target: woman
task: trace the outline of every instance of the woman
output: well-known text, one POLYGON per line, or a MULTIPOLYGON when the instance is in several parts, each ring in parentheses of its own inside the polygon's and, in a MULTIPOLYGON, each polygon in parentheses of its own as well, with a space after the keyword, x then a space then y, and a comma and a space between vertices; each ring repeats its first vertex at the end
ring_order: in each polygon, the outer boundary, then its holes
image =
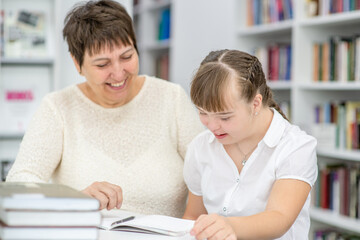
POLYGON ((191 99, 199 110, 200 120, 209 129, 196 137, 189 146, 184 165, 184 179, 190 191, 184 218, 197 220, 191 232, 198 239, 307 239, 310 225, 309 213, 310 191, 317 177, 316 140, 288 122, 286 118, 272 98, 271 91, 267 85, 261 65, 257 58, 241 51, 231 50, 221 50, 209 54, 203 61, 192 82, 191 89, 191 99))
POLYGON ((79 73, 85 77, 86 81, 57 92, 51 93, 44 98, 25 135, 15 162, 6 181, 48 182, 50 178, 54 182, 68 185, 98 199, 101 204, 100 208, 111 209, 122 205, 124 209, 146 214, 164 214, 174 216, 181 216, 184 210, 187 191, 182 176, 183 159, 187 145, 198 132, 202 131, 202 126, 197 118, 195 110, 183 89, 177 85, 152 77, 138 75, 139 63, 136 41, 131 18, 119 3, 110 0, 90 1, 74 7, 66 16, 63 34, 68 44, 70 54, 79 73))

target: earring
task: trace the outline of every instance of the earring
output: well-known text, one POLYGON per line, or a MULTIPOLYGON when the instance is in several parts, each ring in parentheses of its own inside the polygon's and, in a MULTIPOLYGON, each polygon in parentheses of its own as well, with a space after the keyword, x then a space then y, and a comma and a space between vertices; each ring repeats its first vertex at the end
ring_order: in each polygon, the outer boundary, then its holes
POLYGON ((255 116, 259 115, 258 114, 258 112, 255 112, 255 116))

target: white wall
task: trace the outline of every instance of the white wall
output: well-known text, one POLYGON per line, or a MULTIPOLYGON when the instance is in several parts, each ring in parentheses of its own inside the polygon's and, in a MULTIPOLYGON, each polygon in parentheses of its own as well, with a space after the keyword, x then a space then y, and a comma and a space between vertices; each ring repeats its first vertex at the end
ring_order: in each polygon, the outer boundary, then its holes
POLYGON ((234 9, 234 0, 174 0, 172 11, 172 18, 173 24, 171 56, 172 61, 171 66, 171 74, 170 79, 174 82, 178 83, 189 93, 191 79, 203 58, 211 51, 226 48, 235 48, 234 38, 235 30, 234 9))

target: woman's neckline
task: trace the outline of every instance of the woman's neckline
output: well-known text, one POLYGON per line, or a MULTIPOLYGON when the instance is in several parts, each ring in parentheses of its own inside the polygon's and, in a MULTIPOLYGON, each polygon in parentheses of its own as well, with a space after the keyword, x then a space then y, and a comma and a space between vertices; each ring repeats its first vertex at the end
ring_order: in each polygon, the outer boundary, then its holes
POLYGON ((123 105, 117 107, 111 108, 107 108, 97 103, 96 103, 86 96, 84 92, 80 89, 79 84, 76 84, 75 87, 76 91, 81 98, 88 104, 92 107, 97 109, 99 110, 111 112, 112 111, 117 111, 121 109, 125 109, 135 104, 143 95, 145 91, 148 86, 148 77, 145 75, 138 76, 144 78, 144 81, 139 91, 138 92, 130 101, 123 105))

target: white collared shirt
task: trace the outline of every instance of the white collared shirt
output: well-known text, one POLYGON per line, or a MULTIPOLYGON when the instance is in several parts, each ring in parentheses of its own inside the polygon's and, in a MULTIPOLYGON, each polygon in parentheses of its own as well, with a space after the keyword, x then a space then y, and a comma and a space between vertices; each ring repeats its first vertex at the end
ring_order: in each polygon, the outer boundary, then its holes
MULTIPOLYGON (((298 127, 290 124, 273 108, 274 115, 270 126, 266 134, 239 173, 235 164, 225 150, 222 144, 217 141, 209 129, 200 134, 190 143, 185 160, 184 171, 184 179, 190 191, 195 195, 202 196, 205 207, 209 213, 215 213, 224 216, 248 216, 264 211, 274 182, 279 179, 297 179, 305 182, 312 186, 316 182, 317 174, 316 139, 308 135, 298 127)), ((279 239, 307 239, 310 226, 309 210, 310 204, 310 193, 304 206, 296 220, 288 232, 279 239)))

